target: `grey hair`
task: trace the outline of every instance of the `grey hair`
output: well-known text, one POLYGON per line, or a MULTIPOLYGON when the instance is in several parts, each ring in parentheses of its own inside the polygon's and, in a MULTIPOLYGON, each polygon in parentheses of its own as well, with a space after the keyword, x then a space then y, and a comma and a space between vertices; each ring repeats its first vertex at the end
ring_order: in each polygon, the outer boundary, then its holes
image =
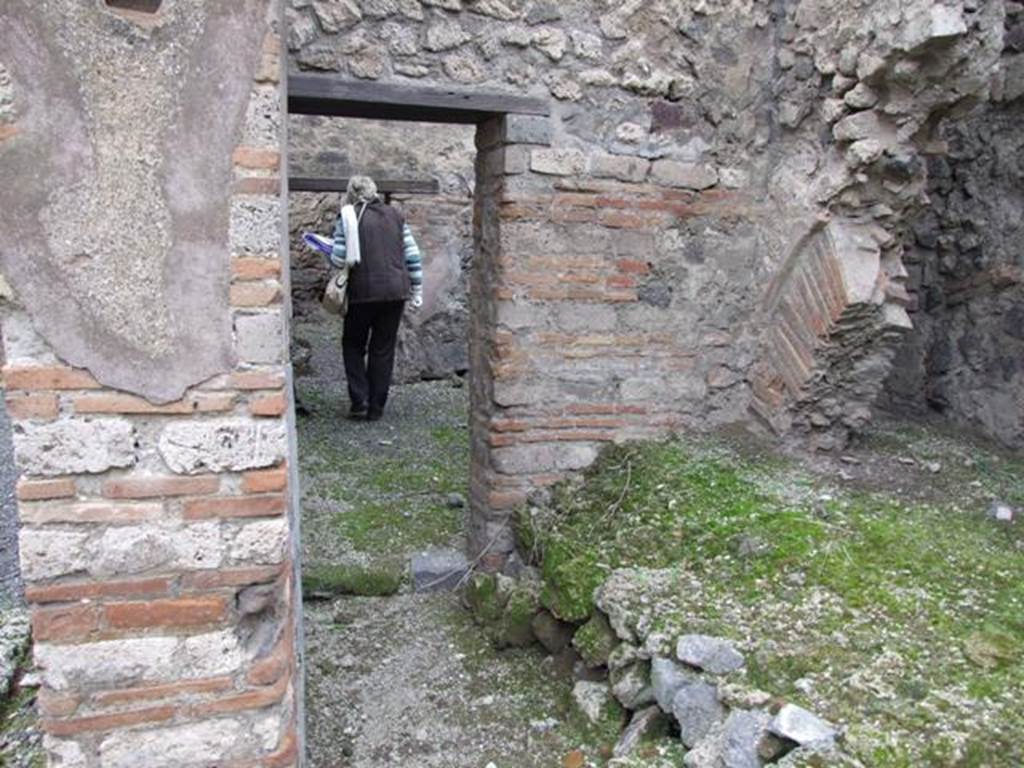
POLYGON ((368 203, 377 197, 378 192, 376 184, 371 178, 367 176, 357 175, 350 178, 347 188, 346 197, 346 202, 349 204, 368 203))

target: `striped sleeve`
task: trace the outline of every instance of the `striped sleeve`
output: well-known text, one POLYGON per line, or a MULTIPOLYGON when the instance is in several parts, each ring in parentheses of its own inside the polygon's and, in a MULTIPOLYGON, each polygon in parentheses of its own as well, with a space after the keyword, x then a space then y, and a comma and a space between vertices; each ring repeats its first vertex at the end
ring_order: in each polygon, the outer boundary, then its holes
POLYGON ((407 223, 403 228, 403 243, 405 264, 409 273, 411 283, 414 288, 423 284, 423 280, 422 259, 420 250, 407 223))
POLYGON ((326 257, 329 265, 339 269, 343 268, 345 264, 347 252, 343 219, 339 216, 336 222, 333 237, 333 246, 332 253, 326 257))

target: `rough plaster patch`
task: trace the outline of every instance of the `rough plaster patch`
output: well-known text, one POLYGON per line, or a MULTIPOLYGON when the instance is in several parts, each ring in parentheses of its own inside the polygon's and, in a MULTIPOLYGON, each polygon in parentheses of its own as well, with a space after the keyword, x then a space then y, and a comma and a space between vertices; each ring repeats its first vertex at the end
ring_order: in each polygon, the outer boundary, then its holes
POLYGON ((52 353, 50 347, 36 330, 30 316, 26 312, 15 310, 10 307, 5 307, 5 311, 0 316, 0 333, 2 333, 4 354, 6 364, 12 364, 28 362, 35 364, 57 363, 57 359, 52 353))
POLYGON ((72 420, 49 424, 22 423, 17 426, 13 438, 18 465, 26 474, 48 476, 84 473, 100 473, 116 467, 130 467, 136 461, 135 432, 131 423, 122 419, 103 419, 99 420, 72 420))
POLYGON ((287 448, 286 432, 283 424, 225 420, 169 424, 162 433, 159 442, 159 450, 168 466, 177 473, 192 474, 208 471, 216 472, 241 470, 271 466, 284 458, 287 448))
POLYGON ((214 3, 183 0, 167 6, 154 29, 127 24, 117 15, 97 13, 93 3, 63 0, 43 4, 22 0, 7 0, 0 11, 0 51, 18 96, 18 135, 0 146, 5 178, 17 181, 0 186, 0 251, 4 272, 47 340, 62 359, 90 370, 102 383, 161 401, 177 398, 186 387, 229 368, 233 364, 227 296, 228 264, 227 238, 232 149, 236 146, 266 30, 252 19, 264 18, 268 0, 214 3), (210 120, 211 105, 218 107, 216 119, 210 120))

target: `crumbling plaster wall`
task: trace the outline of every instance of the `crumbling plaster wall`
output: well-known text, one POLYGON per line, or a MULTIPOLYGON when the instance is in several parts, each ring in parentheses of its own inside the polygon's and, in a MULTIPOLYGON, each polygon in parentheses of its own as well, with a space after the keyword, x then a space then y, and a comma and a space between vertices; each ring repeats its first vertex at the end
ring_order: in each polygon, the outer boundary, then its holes
POLYGON ((963 118, 945 121, 940 134, 949 151, 929 159, 928 207, 915 219, 907 255, 914 331, 899 352, 888 388, 888 404, 898 409, 920 412, 934 410, 958 422, 980 430, 1010 446, 1024 448, 1024 192, 1024 5, 1008 4, 1004 54, 992 101, 963 118))
POLYGON ((550 121, 516 118, 480 133, 478 165, 496 201, 477 206, 479 322, 471 328, 471 368, 484 379, 474 391, 474 508, 492 516, 482 540, 508 546, 500 511, 518 504, 530 489, 590 463, 600 442, 752 419, 830 450, 867 420, 909 321, 901 255, 908 220, 924 203, 927 152, 938 151, 932 135, 939 118, 987 97, 1002 47, 1005 3, 850 0, 671 2, 528 2, 524 0, 292 0, 289 39, 291 68, 384 82, 513 91, 552 99, 550 121))
POLYGON ((165 0, 157 14, 116 11, 102 2, 9 0, 0 7, 0 250, 6 292, 2 308, 3 382, 18 467, 21 572, 32 613, 34 660, 41 677, 38 705, 49 765, 71 768, 298 765, 301 751, 301 678, 297 664, 294 477, 288 462, 291 409, 286 360, 287 279, 283 244, 281 7, 273 0, 165 0))
MULTIPOLYGON (((472 263, 472 204, 474 181, 474 126, 459 125, 443 126, 294 115, 290 119, 289 173, 293 176, 341 178, 364 172, 377 179, 437 181, 438 195, 395 195, 391 201, 403 211, 422 249, 427 280, 424 292, 424 305, 419 311, 405 313, 400 331, 396 364, 396 379, 405 381, 452 376, 468 369, 468 272, 472 263)), ((289 196, 292 296, 296 314, 315 314, 328 275, 322 258, 301 244, 302 232, 313 230, 329 235, 338 212, 340 194, 294 193, 289 196)), ((340 323, 323 317, 320 321, 335 324, 340 334, 340 323)))

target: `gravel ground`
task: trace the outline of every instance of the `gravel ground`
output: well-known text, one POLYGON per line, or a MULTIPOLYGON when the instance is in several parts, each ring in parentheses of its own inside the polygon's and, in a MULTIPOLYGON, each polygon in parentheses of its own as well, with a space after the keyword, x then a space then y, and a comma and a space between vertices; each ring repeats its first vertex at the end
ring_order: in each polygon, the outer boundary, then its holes
POLYGON ((23 598, 19 567, 18 542, 18 524, 15 497, 15 484, 17 476, 14 460, 11 433, 11 425, 4 407, 0 403, 0 605, 12 603, 20 604, 23 598))
POLYGON ((572 683, 538 650, 496 652, 451 595, 405 595, 388 598, 349 598, 304 607, 307 651, 307 722, 311 768, 379 768, 401 766, 420 768, 483 768, 491 762, 497 768, 552 768, 575 746, 572 726, 565 723, 566 695, 572 683))
MULTIPOLYGON (((304 607, 307 668, 307 723, 311 768, 381 768, 401 765, 419 768, 486 768, 550 768, 575 747, 572 726, 565 723, 571 680, 538 650, 496 652, 452 594, 411 594, 407 583, 400 594, 389 598, 345 597, 329 602, 308 601, 304 607)), ((394 386, 384 420, 371 424, 346 420, 348 404, 340 355, 340 322, 321 316, 297 324, 293 333, 311 357, 296 386, 302 408, 298 422, 303 515, 302 526, 303 566, 406 564, 413 553, 431 547, 463 548, 464 509, 450 503, 465 497, 468 481, 468 393, 460 380, 394 386)))

